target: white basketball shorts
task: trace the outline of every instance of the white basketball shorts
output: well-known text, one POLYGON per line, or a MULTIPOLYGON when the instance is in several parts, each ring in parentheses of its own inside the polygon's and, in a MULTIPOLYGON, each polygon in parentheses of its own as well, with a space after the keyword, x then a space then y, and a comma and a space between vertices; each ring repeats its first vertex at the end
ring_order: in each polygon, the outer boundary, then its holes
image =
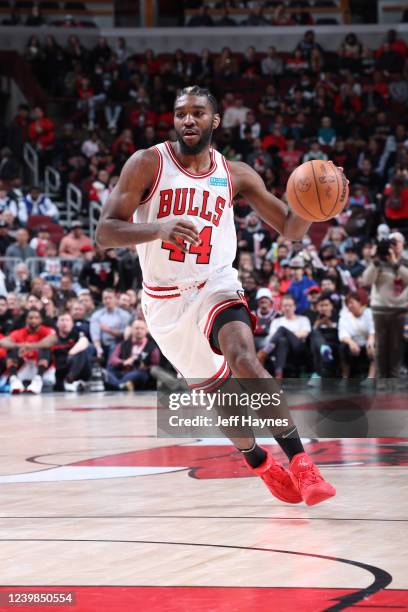
MULTIPOLYGON (((174 285, 170 287, 158 287, 143 283, 142 306, 149 331, 164 355, 174 367, 188 382, 191 388, 202 388, 209 391, 220 385, 230 374, 230 369, 223 355, 210 345, 209 338, 215 318, 221 311, 233 305, 244 305, 248 308, 242 286, 237 277, 237 271, 229 266, 216 271, 204 282, 197 281, 193 286, 174 285)), ((256 319, 250 312, 254 328, 256 319)))

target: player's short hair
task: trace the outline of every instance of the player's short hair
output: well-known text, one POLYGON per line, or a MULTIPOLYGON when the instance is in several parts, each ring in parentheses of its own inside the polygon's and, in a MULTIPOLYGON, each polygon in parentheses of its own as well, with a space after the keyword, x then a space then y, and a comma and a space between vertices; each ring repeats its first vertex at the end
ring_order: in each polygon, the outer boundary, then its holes
POLYGON ((182 95, 192 95, 206 97, 211 107, 214 114, 219 114, 218 103, 216 99, 212 93, 206 88, 201 87, 197 85, 192 86, 184 87, 179 93, 176 98, 175 103, 182 95))

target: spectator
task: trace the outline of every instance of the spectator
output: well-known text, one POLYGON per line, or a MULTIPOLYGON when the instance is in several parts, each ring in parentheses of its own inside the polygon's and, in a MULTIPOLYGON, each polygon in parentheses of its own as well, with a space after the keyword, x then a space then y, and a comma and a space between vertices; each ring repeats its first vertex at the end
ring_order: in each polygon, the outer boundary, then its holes
POLYGON ((315 141, 311 143, 309 151, 304 154, 302 162, 304 163, 305 162, 313 160, 322 160, 326 161, 328 158, 326 154, 320 149, 320 146, 319 141, 315 141))
POLYGON ((88 287, 92 295, 96 301, 100 301, 104 288, 116 288, 118 281, 118 262, 113 249, 109 249, 105 251, 97 248, 91 260, 85 263, 79 275, 79 282, 82 287, 88 287))
POLYGON ((230 13, 228 9, 226 7, 223 11, 221 18, 213 25, 215 25, 219 27, 233 27, 237 25, 237 23, 234 19, 230 17, 230 13))
POLYGON ((273 161, 272 157, 268 152, 264 150, 261 138, 256 138, 253 142, 252 148, 252 152, 248 155, 246 160, 248 164, 254 168, 258 173, 263 174, 267 168, 273 168, 273 161))
POLYGON ((333 303, 327 295, 320 295, 316 305, 317 315, 313 324, 313 328, 310 338, 310 346, 313 358, 314 368, 315 375, 311 378, 316 378, 332 376, 336 374, 336 366, 339 360, 338 316, 333 303))
POLYGON ((151 366, 159 365, 160 359, 160 352, 153 340, 148 337, 148 330, 145 322, 140 320, 135 320, 132 325, 130 337, 117 345, 109 359, 106 375, 106 380, 107 386, 115 389, 126 390, 135 390, 146 389, 152 382, 150 371, 151 366))
POLYGON ((401 262, 401 253, 403 246, 403 237, 399 233, 401 247, 395 237, 379 242, 376 254, 364 273, 362 279, 364 286, 371 287, 370 302, 374 317, 376 340, 376 357, 377 371, 379 378, 399 378, 402 355, 403 332, 408 302, 408 267, 401 262))
POLYGON ((222 128, 231 128, 242 125, 246 121, 247 115, 250 109, 244 106, 242 97, 237 96, 234 101, 234 105, 227 108, 222 119, 222 128))
POLYGON ((12 258, 16 258, 24 260, 28 258, 35 257, 36 255, 35 251, 29 246, 29 234, 28 230, 24 228, 19 228, 15 234, 16 242, 10 245, 6 250, 6 257, 12 258))
POLYGON ((256 313, 257 319, 257 323, 255 331, 255 346, 258 351, 262 349, 265 343, 265 340, 269 332, 271 323, 278 316, 278 312, 275 309, 273 303, 273 299, 271 291, 267 288, 259 288, 256 294, 257 306, 256 313))
POLYGON ((318 132, 318 141, 320 145, 325 146, 334 147, 336 140, 336 132, 332 126, 332 122, 330 117, 324 116, 321 121, 321 126, 318 132))
POLYGON ((36 186, 32 186, 27 195, 23 197, 21 204, 19 207, 17 216, 18 220, 21 225, 26 225, 29 218, 33 215, 37 215, 46 216, 56 223, 59 221, 59 210, 49 197, 47 197, 42 193, 40 188, 36 186))
POLYGON ((245 129, 249 129, 251 133, 251 137, 255 139, 259 137, 261 132, 261 127, 260 123, 256 120, 255 113, 251 110, 247 112, 247 113, 245 122, 240 125, 240 136, 243 140, 245 133, 245 129))
POLYGON ((210 27, 214 25, 214 21, 209 13, 209 5, 202 4, 198 10, 197 14, 192 16, 188 23, 188 27, 210 27))
MULTIPOLYGON (((7 335, 10 331, 12 326, 13 320, 13 313, 10 311, 7 299, 4 295, 0 295, 0 333, 3 337, 7 335)), ((3 358, 5 357, 3 354, 3 358)))
POLYGON ((263 76, 277 77, 283 75, 283 60, 279 56, 277 52, 276 47, 270 46, 268 48, 266 57, 261 61, 261 68, 263 76))
POLYGON ((6 181, 11 181, 18 177, 20 173, 20 165, 17 159, 13 154, 12 150, 8 147, 3 147, 0 151, 0 179, 6 181))
POLYGON ((361 61, 363 53, 363 46, 354 33, 348 33, 338 51, 338 54, 340 58, 340 68, 344 71, 359 72, 361 68, 361 61))
POLYGON ((104 289, 102 296, 103 307, 92 314, 90 321, 90 328, 91 338, 96 350, 97 357, 105 363, 113 351, 117 343, 123 338, 123 334, 126 326, 130 320, 130 314, 115 306, 115 292, 111 289, 104 289))
POLYGON ((358 253, 356 247, 350 244, 344 250, 344 256, 343 254, 344 262, 340 265, 341 269, 348 271, 353 279, 356 279, 362 275, 366 267, 359 261, 358 253))
POLYGON ((82 221, 72 221, 70 228, 70 232, 62 238, 60 245, 59 252, 60 257, 69 258, 79 258, 81 255, 81 249, 84 247, 90 247, 92 250, 92 242, 89 237, 84 234, 82 221))
POLYGON ((240 66, 240 71, 241 75, 245 78, 255 78, 259 77, 261 73, 261 69, 260 62, 257 57, 255 48, 253 46, 249 46, 245 52, 243 60, 240 66))
POLYGON ((373 318, 370 308, 365 308, 362 304, 361 299, 357 293, 351 293, 346 297, 345 306, 340 313, 339 324, 339 330, 340 350, 342 366, 342 374, 343 378, 349 378, 351 373, 356 372, 361 372, 363 367, 366 372, 368 370, 367 378, 371 379, 375 377, 375 363, 374 358, 375 334, 373 318))
POLYGON ((255 213, 251 213, 246 220, 246 229, 243 231, 241 239, 239 243, 240 248, 247 250, 252 253, 254 253, 255 262, 255 266, 258 270, 261 267, 262 259, 266 254, 270 247, 271 243, 269 232, 262 227, 262 223, 255 213))
POLYGON ((37 309, 28 310, 25 327, 11 332, 8 336, 0 340, 0 346, 7 350, 7 366, 11 393, 19 393, 25 391, 23 381, 27 378, 32 379, 27 388, 27 392, 37 394, 41 393, 43 385, 43 377, 51 362, 51 347, 56 341, 55 331, 42 324, 42 315, 37 309))
POLYGON ((92 131, 89 138, 84 141, 81 148, 81 152, 89 159, 90 159, 95 155, 99 153, 100 149, 100 142, 98 134, 96 131, 92 131))
MULTIPOLYGON (((215 59, 214 66, 214 73, 217 78, 231 79, 238 74, 239 70, 237 61, 232 54, 230 47, 224 47, 220 55, 215 59)), ((229 125, 225 125, 223 120, 223 127, 231 127, 237 123, 234 122, 229 125)), ((245 109, 245 113, 242 118, 242 122, 245 118, 247 109, 245 109)), ((225 114, 224 117, 225 120, 225 114)))
POLYGON ((31 279, 28 267, 25 263, 19 263, 14 266, 13 270, 13 274, 6 282, 6 286, 8 291, 12 291, 19 295, 29 294, 31 290, 31 279))
POLYGON ((34 147, 39 151, 48 151, 53 148, 55 137, 55 126, 52 120, 45 116, 43 109, 37 106, 33 111, 32 115, 33 119, 29 126, 29 137, 34 147))
POLYGON ((293 271, 293 279, 288 289, 288 293, 292 296, 296 304, 296 311, 298 314, 302 314, 308 309, 309 305, 307 297, 307 290, 311 287, 316 285, 316 282, 312 279, 308 278, 304 273, 304 262, 301 257, 294 257, 290 262, 290 266, 293 271))
POLYGON ((91 365, 88 352, 89 342, 85 334, 79 330, 75 325, 71 314, 67 313, 59 314, 57 322, 57 334, 56 343, 52 346, 52 350, 55 367, 56 384, 53 390, 75 392, 84 389, 84 381, 90 380, 91 372, 91 365))
POLYGON ((71 302, 70 310, 73 320, 75 329, 87 337, 90 342, 90 338, 90 321, 86 318, 87 312, 84 304, 78 300, 71 302))
POLYGON ((243 22, 243 25, 250 26, 261 26, 270 25, 270 21, 264 16, 263 12, 263 8, 262 4, 258 4, 258 5, 250 9, 248 18, 243 22))
POLYGON ((29 27, 31 27, 40 26, 45 24, 45 20, 41 13, 41 8, 36 4, 35 3, 32 7, 30 15, 27 17, 25 25, 29 27))
POLYGON ((284 370, 290 358, 292 364, 295 362, 299 363, 301 358, 304 357, 306 348, 306 340, 311 331, 310 321, 306 316, 295 315, 295 301, 291 295, 287 295, 282 298, 282 311, 283 315, 273 320, 271 325, 269 334, 265 342, 264 348, 258 354, 260 361, 264 363, 269 354, 273 354, 275 358, 274 373, 275 378, 279 379, 283 377, 284 370))
POLYGON ((0 256, 4 258, 7 248, 15 242, 9 233, 10 228, 6 221, 0 218, 0 256))

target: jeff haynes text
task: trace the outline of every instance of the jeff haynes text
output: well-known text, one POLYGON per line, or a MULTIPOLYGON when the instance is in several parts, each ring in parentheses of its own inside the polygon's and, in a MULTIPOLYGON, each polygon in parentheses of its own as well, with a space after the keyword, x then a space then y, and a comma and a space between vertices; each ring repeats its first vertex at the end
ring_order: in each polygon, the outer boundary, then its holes
POLYGON ((199 415, 187 418, 176 415, 172 415, 169 419, 170 426, 175 427, 209 427, 213 426, 220 427, 256 427, 260 428, 271 427, 287 427, 289 423, 288 419, 260 418, 250 416, 252 415, 245 416, 235 415, 228 417, 223 417, 219 416, 215 418, 203 415, 199 415))

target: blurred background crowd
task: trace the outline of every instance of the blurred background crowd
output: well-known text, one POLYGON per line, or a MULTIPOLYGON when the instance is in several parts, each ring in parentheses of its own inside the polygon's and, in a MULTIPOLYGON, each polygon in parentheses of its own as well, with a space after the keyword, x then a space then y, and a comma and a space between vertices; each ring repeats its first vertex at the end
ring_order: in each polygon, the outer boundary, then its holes
POLYGON ((295 167, 306 160, 327 159, 344 168, 351 187, 349 204, 341 215, 331 222, 315 224, 301 242, 289 243, 257 218, 244 198, 235 199, 235 220, 239 242, 236 263, 250 307, 258 316, 256 339, 259 358, 276 377, 340 378, 359 377, 368 385, 375 377, 405 380, 408 297, 408 252, 405 245, 408 234, 408 46, 392 29, 378 48, 369 49, 350 31, 336 52, 327 52, 311 29, 301 36, 292 53, 282 53, 273 46, 261 53, 251 46, 241 55, 226 47, 218 54, 204 48, 199 55, 177 50, 174 54, 133 53, 122 37, 112 47, 102 36, 93 48, 86 48, 74 34, 69 36, 67 45, 61 47, 51 35, 30 36, 23 54, 45 95, 44 105, 20 105, 14 119, 0 127, 0 361, 2 389, 21 392, 24 378, 34 394, 45 388, 74 391, 84 388, 135 389, 155 387, 158 372, 168 377, 175 374, 148 334, 140 307, 141 273, 135 249, 100 251, 94 244, 89 226, 89 207, 103 205, 117 181, 124 162, 134 152, 175 136, 172 126, 172 104, 179 88, 194 83, 210 88, 219 101, 223 119, 212 144, 228 159, 246 161, 261 175, 270 191, 284 198, 286 180, 295 167), (81 192, 81 209, 67 221, 63 195, 69 182, 81 192), (39 182, 34 185, 22 158, 25 144, 30 143, 39 158, 39 182), (61 177, 59 192, 47 193, 43 180, 45 166, 52 165, 61 177), (22 375, 34 357, 35 373, 22 375))

